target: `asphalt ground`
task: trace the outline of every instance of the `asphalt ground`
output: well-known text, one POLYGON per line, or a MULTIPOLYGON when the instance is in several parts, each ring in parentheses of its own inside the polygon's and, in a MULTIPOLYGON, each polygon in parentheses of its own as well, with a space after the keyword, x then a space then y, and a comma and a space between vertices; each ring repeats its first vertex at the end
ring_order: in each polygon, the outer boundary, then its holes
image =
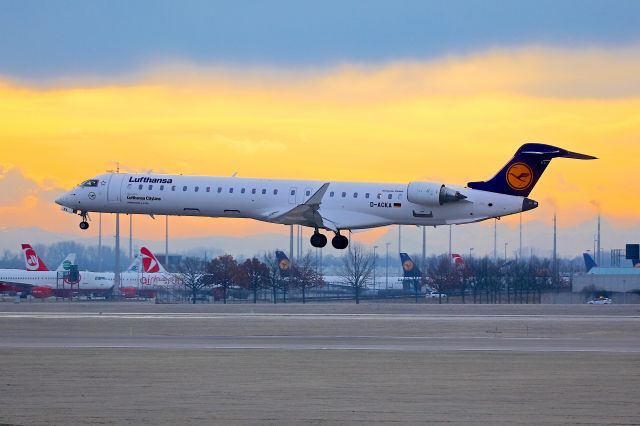
POLYGON ((157 305, 141 303, 0 303, 0 424, 266 424, 270 425, 327 424, 640 424, 640 307, 636 305, 418 305, 406 304, 218 305, 157 305))

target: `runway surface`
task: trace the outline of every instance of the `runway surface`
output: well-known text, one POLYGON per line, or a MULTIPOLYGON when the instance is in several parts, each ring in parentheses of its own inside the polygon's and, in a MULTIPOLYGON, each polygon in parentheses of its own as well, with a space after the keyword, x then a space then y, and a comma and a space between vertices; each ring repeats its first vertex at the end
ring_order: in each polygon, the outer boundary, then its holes
POLYGON ((495 351, 548 352, 562 351, 640 353, 640 334, 632 330, 640 330, 640 316, 626 315, 593 318, 587 315, 455 315, 353 314, 282 314, 200 313, 171 312, 157 313, 129 312, 26 312, 0 312, 0 322, 19 323, 26 321, 44 323, 29 335, 4 335, 0 343, 0 348, 136 348, 159 349, 274 349, 297 350, 375 350, 398 351, 495 351), (102 326, 111 322, 115 331, 120 323, 131 323, 129 336, 115 335, 97 336, 91 333, 91 326, 97 322, 102 326), (230 322, 246 331, 259 325, 274 324, 262 334, 234 334, 230 322), (190 324, 199 321, 198 331, 210 330, 212 335, 189 335, 190 324), (161 332, 168 323, 177 323, 182 332, 177 333, 176 324, 172 333, 161 332), (403 329, 400 335, 380 333, 391 326, 403 329), (583 331, 574 336, 566 335, 566 329, 579 328, 583 331), (321 328, 322 334, 306 334, 305 330, 321 328), (461 336, 454 332, 455 328, 467 331, 469 335, 461 336), (632 331, 625 336, 617 332, 625 328, 632 331), (278 334, 279 329, 286 329, 289 334, 278 334), (78 324, 87 326, 85 330, 77 329, 78 324), (414 335, 406 335, 408 330, 414 330, 414 335), (445 330, 453 330, 447 335, 441 335, 445 330), (617 330, 602 334, 606 329, 617 330), (75 329, 77 334, 68 335, 75 329), (340 334, 330 334, 342 330, 340 334))
POLYGON ((259 425, 412 424, 639 424, 640 372, 640 309, 636 306, 532 306, 342 305, 186 305, 33 303, 0 305, 0 375, 4 386, 0 392, 0 424, 184 424, 259 425))

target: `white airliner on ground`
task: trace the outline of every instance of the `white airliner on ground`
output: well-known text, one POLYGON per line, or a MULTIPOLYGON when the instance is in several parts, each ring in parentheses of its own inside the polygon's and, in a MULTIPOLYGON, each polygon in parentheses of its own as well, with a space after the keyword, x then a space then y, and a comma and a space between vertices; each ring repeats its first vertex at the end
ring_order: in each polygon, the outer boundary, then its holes
POLYGON ((538 203, 527 197, 552 158, 559 157, 582 159, 594 159, 595 157, 571 152, 554 146, 530 143, 521 146, 512 159, 490 180, 460 186, 418 181, 405 184, 256 179, 250 178, 110 173, 99 175, 82 183, 56 200, 66 211, 76 213, 82 217, 81 228, 88 229, 88 212, 250 218, 268 222, 288 225, 297 224, 316 229, 310 240, 313 247, 324 247, 328 240, 319 230, 334 231, 332 245, 338 249, 347 248, 348 240, 340 231, 386 226, 395 224, 432 226, 469 223, 526 211, 537 207, 538 203))
MULTIPOLYGON (((42 260, 29 245, 23 244, 23 253, 30 255, 24 259, 31 259, 31 263, 41 265, 38 270, 0 269, 0 292, 9 291, 20 291, 38 298, 45 298, 53 296, 58 292, 68 291, 72 288, 82 294, 98 294, 109 295, 115 284, 115 274, 111 272, 80 271, 79 283, 70 283, 59 278, 58 272, 65 270, 65 266, 71 264, 75 258, 75 254, 68 255, 56 271, 49 271, 42 260)), ((127 297, 144 295, 148 296, 162 287, 170 287, 181 283, 179 275, 168 273, 162 266, 149 249, 142 247, 140 251, 140 256, 136 257, 126 271, 120 274, 121 292, 127 297)))

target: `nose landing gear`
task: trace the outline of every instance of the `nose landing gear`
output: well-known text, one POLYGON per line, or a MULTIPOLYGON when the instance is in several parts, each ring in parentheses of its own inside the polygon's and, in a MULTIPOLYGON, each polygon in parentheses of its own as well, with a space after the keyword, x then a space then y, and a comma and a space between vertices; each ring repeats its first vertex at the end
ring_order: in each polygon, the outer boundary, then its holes
POLYGON ((342 250, 343 249, 347 248, 349 242, 348 238, 338 233, 336 233, 332 240, 332 244, 334 248, 342 250))
POLYGON ((88 217, 88 216, 87 212, 81 212, 80 215, 82 218, 82 220, 79 225, 80 229, 85 230, 89 228, 88 217))

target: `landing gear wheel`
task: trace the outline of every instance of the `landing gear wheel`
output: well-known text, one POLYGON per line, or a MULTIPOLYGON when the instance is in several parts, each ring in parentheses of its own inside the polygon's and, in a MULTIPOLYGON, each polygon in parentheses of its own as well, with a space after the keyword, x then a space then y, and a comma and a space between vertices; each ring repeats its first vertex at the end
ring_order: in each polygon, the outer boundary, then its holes
POLYGON ((317 248, 321 248, 327 245, 327 237, 319 232, 316 232, 311 236, 310 241, 312 246, 317 248))
POLYGON ((332 244, 334 248, 342 250, 343 249, 347 248, 347 247, 349 243, 348 238, 342 235, 338 234, 337 234, 333 237, 332 241, 332 244))
POLYGON ((79 227, 83 230, 85 230, 89 228, 89 223, 86 221, 82 221, 81 223, 80 221, 79 227))

